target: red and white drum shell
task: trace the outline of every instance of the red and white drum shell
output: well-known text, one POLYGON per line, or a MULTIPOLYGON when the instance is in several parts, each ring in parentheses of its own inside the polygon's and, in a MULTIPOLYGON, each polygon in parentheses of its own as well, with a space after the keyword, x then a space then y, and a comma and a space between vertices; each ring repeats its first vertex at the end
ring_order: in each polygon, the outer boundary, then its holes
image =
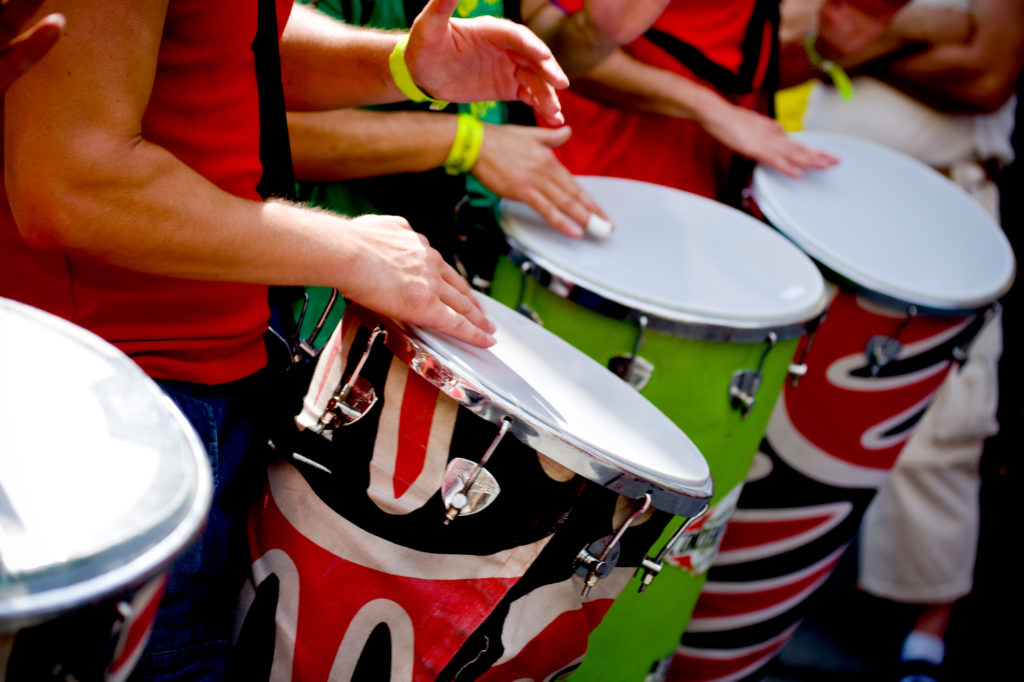
POLYGON ((212 497, 212 475, 203 445, 169 398, 128 357, 96 336, 64 320, 13 301, 0 298, 0 428, 5 444, 0 449, 0 681, 80 680, 126 680, 145 646, 166 581, 164 570, 202 530, 212 497))
POLYGON ((712 489, 706 463, 686 436, 636 392, 578 351, 502 305, 481 296, 485 310, 498 327, 496 346, 484 352, 420 329, 410 329, 351 306, 320 357, 299 423, 307 427, 279 449, 288 456, 269 467, 266 493, 251 515, 252 590, 244 596, 238 648, 243 658, 273 648, 273 655, 250 678, 312 681, 349 680, 356 674, 387 681, 549 679, 579 664, 590 634, 674 512, 693 516, 705 508, 712 489), (456 457, 478 462, 491 446, 502 422, 501 413, 512 423, 483 466, 501 489, 489 505, 445 523, 444 473, 456 457), (582 548, 615 532, 646 490, 657 490, 655 508, 639 517, 619 541, 617 564, 586 596, 573 562, 582 548), (370 347, 359 375, 375 388, 377 403, 355 422, 334 429, 329 439, 315 433, 323 402, 350 374, 370 347), (368 347, 372 327, 386 327, 386 339, 368 347))
POLYGON ((665 678, 675 680, 737 680, 756 674, 788 642, 800 621, 804 601, 827 579, 859 526, 862 515, 945 378, 983 324, 992 304, 1011 287, 1015 270, 1014 256, 999 226, 962 189, 915 159, 870 142, 836 134, 807 132, 795 136, 797 140, 840 157, 837 167, 794 180, 758 167, 752 188, 753 208, 818 262, 835 289, 825 321, 797 351, 796 360, 807 372, 783 390, 694 614, 665 678))

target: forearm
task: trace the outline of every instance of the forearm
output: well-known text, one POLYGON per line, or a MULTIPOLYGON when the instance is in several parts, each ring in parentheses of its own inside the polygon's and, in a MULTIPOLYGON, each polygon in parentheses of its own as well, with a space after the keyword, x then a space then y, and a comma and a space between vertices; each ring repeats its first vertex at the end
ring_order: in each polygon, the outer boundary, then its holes
POLYGON ((384 112, 353 109, 342 109, 328 112, 289 112, 288 120, 295 177, 301 181, 331 181, 408 172, 421 172, 443 165, 454 139, 457 125, 457 115, 422 111, 410 112, 384 112))
POLYGON ((38 248, 56 248, 126 269, 182 278, 276 284, 316 284, 345 287, 344 273, 351 270, 352 255, 345 240, 336 237, 345 224, 342 218, 280 203, 271 204, 239 198, 220 190, 159 147, 138 139, 119 143, 97 136, 82 141, 75 153, 67 155, 59 171, 27 160, 17 142, 8 146, 7 176, 11 208, 25 239, 38 248))
POLYGON ((679 74, 642 63, 621 51, 616 51, 584 76, 574 81, 574 89, 590 98, 629 111, 658 114, 672 117, 700 120, 712 115, 717 106, 726 103, 719 95, 708 88, 679 74))
POLYGON ((979 0, 975 6, 975 30, 968 42, 937 45, 925 51, 888 64, 877 75, 933 106, 954 111, 983 112, 997 109, 1012 94, 1018 77, 1024 67, 1024 0, 979 0))
POLYGON ((402 33, 352 27, 305 6, 296 4, 291 14, 280 44, 282 75, 286 104, 289 110, 324 110, 397 101, 405 98, 395 85, 388 68, 388 57, 402 33))

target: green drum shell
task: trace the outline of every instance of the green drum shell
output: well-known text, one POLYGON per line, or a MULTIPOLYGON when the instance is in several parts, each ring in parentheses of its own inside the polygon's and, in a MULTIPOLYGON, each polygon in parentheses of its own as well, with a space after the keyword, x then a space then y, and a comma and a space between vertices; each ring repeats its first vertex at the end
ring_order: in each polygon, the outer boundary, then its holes
MULTIPOLYGON (((780 339, 765 357, 757 401, 745 419, 730 403, 729 384, 735 370, 758 369, 769 345, 765 342, 737 342, 688 338, 647 328, 637 354, 654 365, 653 374, 641 393, 683 430, 706 458, 715 486, 712 507, 744 481, 786 377, 800 337, 780 339)), ((651 663, 675 651, 706 577, 667 565, 643 594, 638 594, 639 578, 635 576, 619 596, 589 642, 587 657, 573 679, 600 680, 644 679, 651 663)), ((535 313, 544 327, 605 366, 612 357, 631 354, 639 332, 637 322, 613 318, 591 310, 557 294, 530 277, 508 257, 500 258, 490 292, 493 298, 511 307, 524 303, 535 313)), ((685 520, 674 517, 653 548, 662 548, 685 520)))

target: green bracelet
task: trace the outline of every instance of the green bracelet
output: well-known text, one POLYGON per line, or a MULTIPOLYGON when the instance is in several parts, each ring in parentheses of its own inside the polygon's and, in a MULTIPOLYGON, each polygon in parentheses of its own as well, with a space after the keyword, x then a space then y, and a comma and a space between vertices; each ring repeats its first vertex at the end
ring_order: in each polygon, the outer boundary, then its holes
POLYGON ((471 114, 461 113, 458 116, 458 123, 456 135, 448 155, 444 163, 444 169, 450 175, 457 175, 469 172, 478 158, 482 143, 483 131, 483 125, 481 121, 471 114))
POLYGON ((389 69, 396 86, 408 99, 414 102, 431 102, 431 109, 442 110, 447 106, 448 102, 432 98, 421 90, 414 82, 405 61, 404 51, 408 41, 408 35, 401 38, 395 46, 389 56, 389 69))
POLYGON ((843 99, 847 101, 853 99, 853 89, 851 81, 841 66, 830 60, 824 58, 816 49, 816 33, 812 31, 807 34, 804 43, 805 54, 812 67, 827 74, 843 99))

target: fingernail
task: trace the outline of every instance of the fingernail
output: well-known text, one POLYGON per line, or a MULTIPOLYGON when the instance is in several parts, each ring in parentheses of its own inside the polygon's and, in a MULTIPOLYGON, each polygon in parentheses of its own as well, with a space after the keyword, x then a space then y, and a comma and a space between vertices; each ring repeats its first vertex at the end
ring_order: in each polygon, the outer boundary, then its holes
POLYGON ((613 229, 612 223, 602 218, 596 214, 591 214, 586 225, 586 233, 594 238, 603 240, 609 236, 613 229))

